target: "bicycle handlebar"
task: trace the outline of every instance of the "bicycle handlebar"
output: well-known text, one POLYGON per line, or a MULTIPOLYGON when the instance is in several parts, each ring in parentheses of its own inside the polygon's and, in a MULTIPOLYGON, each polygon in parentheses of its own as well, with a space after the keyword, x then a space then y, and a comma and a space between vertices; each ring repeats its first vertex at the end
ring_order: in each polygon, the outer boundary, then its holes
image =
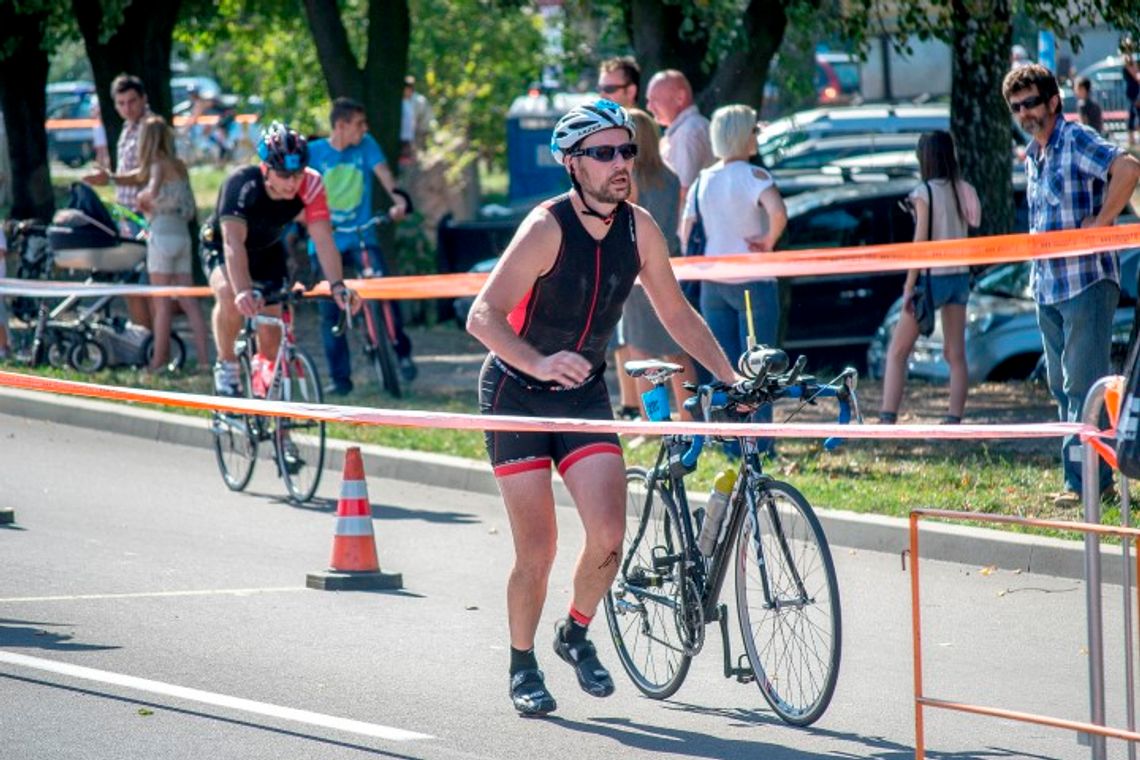
MULTIPOLYGON (((801 400, 800 406, 788 416, 788 420, 805 405, 814 403, 817 398, 835 398, 838 403, 838 424, 847 424, 860 417, 856 389, 858 374, 854 368, 848 367, 829 383, 821 383, 812 376, 802 374, 807 359, 801 355, 791 369, 787 369, 788 364, 786 352, 764 346, 758 346, 742 354, 737 363, 738 369, 748 378, 733 385, 728 385, 718 381, 697 388, 698 394, 685 403, 686 409, 693 413, 699 407, 703 419, 709 422, 713 412, 725 412, 732 416, 745 417, 757 407, 784 398, 801 400)), ((703 448, 705 435, 696 435, 687 451, 680 458, 686 468, 694 467, 703 448)), ((842 438, 832 437, 823 440, 824 450, 832 451, 844 442, 842 438)))

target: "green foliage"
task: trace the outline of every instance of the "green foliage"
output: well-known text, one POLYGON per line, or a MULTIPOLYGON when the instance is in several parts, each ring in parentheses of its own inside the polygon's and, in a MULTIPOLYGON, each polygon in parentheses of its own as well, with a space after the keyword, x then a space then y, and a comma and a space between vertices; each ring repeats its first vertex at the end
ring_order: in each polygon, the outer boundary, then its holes
POLYGON ((514 97, 524 94, 529 83, 539 78, 543 64, 541 20, 529 5, 517 9, 487 0, 411 0, 412 25, 409 67, 432 104, 437 119, 444 130, 470 144, 480 157, 498 166, 505 166, 505 146, 506 114, 514 97), (462 44, 456 44, 461 29, 462 44))
POLYGON ((264 120, 281 120, 304 132, 324 132, 327 128, 328 95, 310 32, 298 2, 263 0, 220 0, 217 5, 201 4, 193 7, 175 29, 175 41, 185 46, 193 56, 201 56, 225 89, 246 96, 259 96, 264 100, 264 120))

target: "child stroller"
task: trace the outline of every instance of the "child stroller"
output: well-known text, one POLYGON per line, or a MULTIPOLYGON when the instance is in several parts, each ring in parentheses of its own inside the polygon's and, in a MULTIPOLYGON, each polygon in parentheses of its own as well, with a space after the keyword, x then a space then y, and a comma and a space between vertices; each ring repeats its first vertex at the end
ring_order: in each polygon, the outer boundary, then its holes
MULTIPOLYGON (((88 185, 76 183, 71 186, 68 208, 58 211, 46 232, 56 268, 89 271, 86 282, 133 284, 139 282, 146 269, 145 221, 117 204, 106 206, 88 185), (130 237, 119 234, 120 226, 111 212, 141 228, 137 235, 130 237)), ((101 296, 86 305, 82 296, 69 296, 49 311, 41 304, 33 347, 33 363, 40 355, 56 366, 68 364, 79 372, 96 372, 108 366, 148 364, 153 353, 153 336, 148 329, 111 314, 110 306, 113 296, 101 296)), ((171 369, 181 368, 185 358, 185 345, 176 333, 171 333, 171 369)))

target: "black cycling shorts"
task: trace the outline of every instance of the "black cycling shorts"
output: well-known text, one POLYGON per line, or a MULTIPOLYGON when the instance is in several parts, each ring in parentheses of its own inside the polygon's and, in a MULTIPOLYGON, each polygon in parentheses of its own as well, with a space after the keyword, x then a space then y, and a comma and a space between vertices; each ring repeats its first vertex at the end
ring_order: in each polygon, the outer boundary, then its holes
MULTIPOLYGON (((613 412, 603 375, 600 371, 581 386, 567 390, 536 387, 492 355, 488 355, 480 374, 480 409, 483 414, 609 420, 613 420, 613 412)), ((622 455, 619 438, 615 433, 593 432, 580 433, 550 432, 485 431, 485 442, 495 476, 500 477, 537 469, 548 469, 552 461, 563 476, 572 465, 586 457, 602 453, 622 455)))
MULTIPOLYGON (((266 248, 247 250, 250 279, 254 281, 276 283, 289 281, 288 252, 283 242, 279 242, 266 248)), ((213 269, 224 266, 224 250, 203 243, 200 247, 203 269, 208 280, 213 269)))

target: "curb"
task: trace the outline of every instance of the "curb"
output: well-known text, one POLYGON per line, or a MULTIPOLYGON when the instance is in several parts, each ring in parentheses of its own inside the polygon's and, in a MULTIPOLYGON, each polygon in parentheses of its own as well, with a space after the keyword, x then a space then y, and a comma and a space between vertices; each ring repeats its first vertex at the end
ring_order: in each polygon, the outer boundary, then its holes
MULTIPOLYGON (((920 532, 921 558, 1079 579, 1084 579, 1084 543, 924 520, 920 532)), ((51 421, 60 424, 89 428, 161 442, 211 449, 213 445, 207 420, 119 404, 19 390, 0 388, 0 413, 51 421)), ((404 451, 380 446, 329 439, 326 469, 343 470, 345 450, 351 445, 360 447, 366 475, 489 495, 498 495, 497 485, 488 463, 433 453, 404 451)), ((817 513, 832 547, 900 555, 909 548, 909 523, 905 519, 818 508, 817 513)), ((1119 545, 1101 546, 1103 582, 1122 584, 1123 555, 1119 545)), ((573 504, 560 478, 554 478, 556 504, 569 507, 573 504)), ((704 498, 693 496, 694 507, 704 498)))

